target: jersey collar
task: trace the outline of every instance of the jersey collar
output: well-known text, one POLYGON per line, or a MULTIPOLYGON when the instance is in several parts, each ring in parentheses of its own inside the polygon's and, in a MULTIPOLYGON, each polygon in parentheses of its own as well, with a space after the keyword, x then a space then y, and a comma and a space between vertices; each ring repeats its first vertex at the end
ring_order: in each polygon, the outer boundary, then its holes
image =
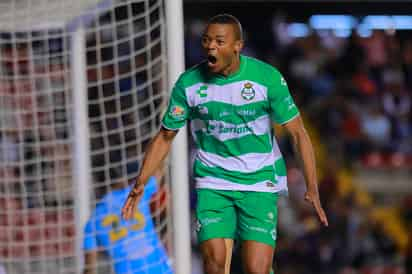
POLYGON ((216 81, 221 82, 226 82, 231 81, 241 75, 245 69, 247 61, 246 57, 242 55, 240 55, 240 65, 238 70, 227 76, 226 76, 219 74, 213 74, 211 75, 216 81))

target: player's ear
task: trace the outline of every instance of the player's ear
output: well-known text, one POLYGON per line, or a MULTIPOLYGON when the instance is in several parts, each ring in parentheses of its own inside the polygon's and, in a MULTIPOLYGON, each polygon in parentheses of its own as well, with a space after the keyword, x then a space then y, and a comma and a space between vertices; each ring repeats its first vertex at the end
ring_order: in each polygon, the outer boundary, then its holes
POLYGON ((243 40, 237 40, 235 43, 235 53, 240 53, 243 48, 244 43, 243 40))

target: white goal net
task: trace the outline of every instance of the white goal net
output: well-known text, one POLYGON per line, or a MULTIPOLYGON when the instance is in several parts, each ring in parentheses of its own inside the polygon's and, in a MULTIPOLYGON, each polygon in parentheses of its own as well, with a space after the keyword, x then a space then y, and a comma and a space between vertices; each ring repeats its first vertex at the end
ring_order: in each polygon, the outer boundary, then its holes
MULTIPOLYGON (((136 176, 147 144, 159 128, 160 117, 167 96, 165 54, 163 0, 102 0, 9 0, 0 2, 0 273, 79 273, 83 269, 84 260, 81 245, 84 237, 93 237, 100 233, 96 228, 91 236, 83 232, 85 221, 78 218, 78 212, 82 210, 89 216, 93 215, 96 204, 111 191, 114 183, 130 181, 136 176), (74 102, 74 95, 78 91, 87 103, 86 119, 87 127, 86 142, 90 148, 86 153, 91 165, 90 182, 82 189, 75 180, 78 139, 74 135, 80 121, 75 119, 79 107, 74 102), (83 55, 73 50, 73 35, 80 27, 84 31, 83 55), (76 72, 84 75, 85 89, 79 92, 73 76, 76 72), (74 58, 84 58, 84 71, 75 71, 73 63, 74 58), (79 204, 77 197, 86 190, 88 199, 86 204, 79 204)), ((144 228, 145 237, 155 234, 161 241, 152 243, 164 246, 172 259, 170 237, 171 230, 169 212, 168 177, 166 172, 163 180, 159 180, 158 192, 146 201, 153 217, 142 225, 153 222, 154 230, 144 228)), ((97 266, 98 273, 113 273, 118 257, 110 256, 110 242, 98 248, 99 259, 97 266)), ((115 233, 124 233, 124 228, 112 213, 109 224, 115 233)))

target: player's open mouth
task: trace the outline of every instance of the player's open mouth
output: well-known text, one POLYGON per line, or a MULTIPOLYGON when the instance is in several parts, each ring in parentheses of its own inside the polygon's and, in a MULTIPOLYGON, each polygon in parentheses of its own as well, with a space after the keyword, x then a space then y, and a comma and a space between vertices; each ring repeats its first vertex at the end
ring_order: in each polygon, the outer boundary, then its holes
POLYGON ((207 60, 208 60, 208 64, 209 66, 213 66, 217 63, 217 59, 216 57, 212 55, 208 55, 207 60))

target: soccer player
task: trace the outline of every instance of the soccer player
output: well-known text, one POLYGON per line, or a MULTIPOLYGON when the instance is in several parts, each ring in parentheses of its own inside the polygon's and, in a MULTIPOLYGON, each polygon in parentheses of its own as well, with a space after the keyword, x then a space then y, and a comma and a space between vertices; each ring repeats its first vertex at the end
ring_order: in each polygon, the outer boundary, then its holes
POLYGON ((97 274, 97 265, 98 251, 103 250, 110 256, 114 264, 114 269, 116 274, 141 274, 148 273, 173 274, 166 251, 156 232, 152 219, 149 205, 151 197, 157 192, 157 183, 162 177, 162 170, 157 170, 155 175, 148 178, 145 189, 142 194, 140 202, 135 204, 134 211, 130 219, 126 221, 121 218, 121 206, 125 201, 130 191, 131 187, 126 187, 126 183, 120 182, 111 185, 112 191, 107 194, 100 200, 85 227, 85 235, 83 247, 85 251, 85 265, 84 274, 97 274))
POLYGON ((241 24, 234 16, 223 14, 210 18, 202 38, 202 44, 207 60, 181 74, 173 89, 168 108, 163 118, 162 127, 152 141, 145 156, 140 174, 123 208, 122 215, 127 219, 133 216, 135 206, 144 192, 146 180, 153 172, 168 153, 173 139, 178 131, 187 121, 191 122, 192 135, 197 148, 194 170, 198 199, 196 213, 198 221, 197 231, 205 267, 206 274, 223 274, 225 270, 226 254, 226 243, 235 238, 241 240, 242 256, 245 273, 266 274, 270 272, 276 240, 277 208, 278 195, 287 188, 283 180, 277 180, 284 171, 276 162, 281 157, 273 143, 272 122, 280 124, 289 132, 302 161, 307 187, 305 199, 312 204, 320 220, 325 225, 329 225, 319 198, 314 154, 312 146, 294 101, 289 92, 287 83, 278 70, 268 64, 240 54, 243 44, 241 24))

